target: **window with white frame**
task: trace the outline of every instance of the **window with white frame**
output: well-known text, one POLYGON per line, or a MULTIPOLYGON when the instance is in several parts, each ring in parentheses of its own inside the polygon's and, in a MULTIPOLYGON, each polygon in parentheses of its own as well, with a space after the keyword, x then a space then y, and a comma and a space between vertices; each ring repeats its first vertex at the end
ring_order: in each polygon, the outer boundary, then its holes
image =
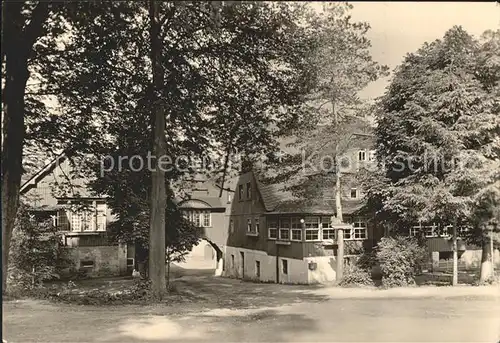
POLYGON ((376 155, 374 154, 376 154, 375 150, 370 150, 369 153, 368 158, 369 162, 370 160, 371 162, 376 160, 376 155))
POLYGON ((250 233, 252 232, 252 223, 251 219, 247 219, 247 232, 250 233))
POLYGON ((419 230, 423 232, 425 237, 428 238, 437 237, 437 225, 433 224, 429 225, 424 225, 420 224, 417 226, 419 230))
POLYGON ((415 237, 418 236, 419 232, 419 228, 421 227, 417 226, 414 226, 409 229, 409 234, 411 237, 415 237))
POLYGON ((97 204, 96 207, 96 214, 97 218, 96 219, 97 231, 106 231, 107 215, 106 210, 107 208, 106 204, 97 204))
POLYGON ((62 209, 57 212, 56 225, 63 230, 69 230, 77 232, 84 231, 106 231, 106 225, 107 221, 106 214, 106 204, 95 201, 87 201, 89 202, 76 204, 66 209, 62 209))
POLYGON ((353 239, 357 239, 364 240, 368 238, 366 222, 362 221, 357 221, 353 223, 352 236, 353 239))
POLYGON ((302 229, 291 229, 291 240, 294 241, 302 241, 302 229))
POLYGON ((291 220, 291 240, 296 241, 302 241, 302 225, 300 222, 300 218, 296 217, 292 217, 291 220))
POLYGON ((278 222, 277 220, 273 218, 269 218, 267 221, 268 229, 268 238, 271 239, 277 239, 278 237, 278 222))
POLYGON ((260 229, 260 227, 259 218, 255 218, 255 233, 258 234, 260 229))
POLYGON ((336 236, 336 231, 335 229, 327 228, 323 228, 322 231, 322 239, 324 240, 328 240, 330 239, 335 240, 336 236))
POLYGON ((352 230, 348 229, 344 229, 344 240, 351 240, 352 238, 352 230))
POLYGON ((365 161, 366 159, 366 151, 364 150, 360 150, 358 153, 358 160, 361 161, 365 161))
POLYGON ((203 214, 203 226, 206 227, 211 227, 211 213, 208 211, 204 211, 203 214))
POLYGON ((444 226, 441 231, 440 234, 442 237, 446 237, 450 236, 451 231, 452 233, 453 226, 451 225, 446 225, 448 226, 444 226))
POLYGON ((290 218, 280 218, 279 239, 282 240, 289 240, 290 238, 290 218))
POLYGON ((350 193, 350 198, 356 199, 357 197, 358 199, 358 192, 357 188, 351 188, 350 193))
POLYGON ((185 211, 184 213, 184 217, 193 223, 193 225, 197 226, 198 227, 211 227, 211 212, 208 210, 194 210, 192 211, 185 211))
POLYGON ((335 230, 332 228, 331 217, 323 216, 325 217, 321 217, 322 237, 323 240, 334 239, 336 238, 335 230))
POLYGON ((197 227, 201 227, 201 215, 199 211, 194 211, 193 214, 192 221, 197 227))
POLYGON ((306 217, 305 220, 305 240, 308 241, 314 241, 319 240, 320 226, 320 218, 318 217, 306 217))

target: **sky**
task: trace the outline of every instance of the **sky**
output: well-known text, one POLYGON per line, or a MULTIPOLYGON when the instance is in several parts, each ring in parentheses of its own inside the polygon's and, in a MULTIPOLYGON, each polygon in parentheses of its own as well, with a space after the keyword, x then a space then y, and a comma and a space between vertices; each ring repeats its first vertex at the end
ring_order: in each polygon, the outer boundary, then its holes
MULTIPOLYGON (((378 62, 389 66, 391 71, 403 61, 404 56, 408 53, 416 51, 425 41, 429 42, 443 37, 444 33, 454 25, 461 25, 468 32, 473 35, 478 36, 488 29, 500 29, 500 5, 493 2, 351 2, 354 7, 351 13, 353 21, 367 21, 372 29, 366 34, 372 43, 372 57, 378 62)), ((361 98, 372 99, 383 94, 391 76, 372 83, 360 93, 361 98)), ((321 3, 314 3, 314 7, 321 8, 321 3)))

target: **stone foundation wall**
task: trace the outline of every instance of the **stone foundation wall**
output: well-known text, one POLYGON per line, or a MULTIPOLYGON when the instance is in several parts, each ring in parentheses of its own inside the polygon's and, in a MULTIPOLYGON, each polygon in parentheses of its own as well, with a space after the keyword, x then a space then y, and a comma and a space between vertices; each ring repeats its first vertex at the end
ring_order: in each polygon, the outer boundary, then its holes
POLYGON ((126 275, 127 271, 127 245, 116 245, 114 246, 75 247, 68 247, 71 257, 74 262, 75 271, 86 271, 86 274, 90 277, 117 276, 122 275, 126 275))

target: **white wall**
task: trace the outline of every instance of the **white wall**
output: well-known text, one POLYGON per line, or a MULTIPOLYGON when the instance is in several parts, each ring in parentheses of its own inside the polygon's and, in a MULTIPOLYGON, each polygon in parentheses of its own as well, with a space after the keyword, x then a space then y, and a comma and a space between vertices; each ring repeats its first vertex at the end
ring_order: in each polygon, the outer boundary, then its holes
MULTIPOLYGON (((276 282, 276 256, 270 256, 265 252, 261 251, 227 246, 224 252, 224 261, 225 269, 222 275, 227 277, 242 278, 259 281, 268 282, 276 282), (256 274, 256 261, 260 261, 260 279, 256 274), (240 252, 244 252, 244 274, 242 268, 243 265, 240 252), (234 267, 232 264, 232 254, 234 257, 234 267)), ((323 257, 314 257, 304 258, 303 260, 279 257, 279 277, 280 283, 300 284, 323 283, 334 281, 336 276, 335 267, 336 265, 335 258, 331 256, 325 256, 323 257), (288 274, 283 274, 283 260, 286 260, 288 265, 288 274), (309 270, 309 262, 316 262, 317 266, 316 270, 309 270)))
POLYGON ((276 280, 275 274, 276 264, 276 257, 268 255, 266 252, 226 246, 224 253, 224 263, 225 269, 223 275, 228 277, 243 278, 259 281, 272 282, 276 280), (260 261, 260 278, 257 277, 256 268, 256 261, 260 261), (244 252, 244 272, 242 269, 243 263, 240 252, 244 252), (234 257, 234 265, 232 265, 232 254, 234 257))
POLYGON ((326 283, 331 282, 336 280, 336 258, 333 256, 322 256, 318 257, 310 257, 304 258, 308 272, 308 283, 326 283), (310 261, 317 264, 315 270, 309 270, 308 265, 310 261))

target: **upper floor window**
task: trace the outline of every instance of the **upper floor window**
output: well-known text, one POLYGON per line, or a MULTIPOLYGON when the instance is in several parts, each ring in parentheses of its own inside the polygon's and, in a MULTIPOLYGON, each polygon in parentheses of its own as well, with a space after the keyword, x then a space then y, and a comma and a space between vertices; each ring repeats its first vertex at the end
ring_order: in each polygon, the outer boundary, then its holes
POLYGON ((358 198, 358 192, 357 188, 351 188, 350 193, 350 198, 354 199, 358 198))
POLYGON ((243 193, 244 191, 243 186, 241 183, 238 187, 238 200, 241 201, 243 200, 243 193))
POLYGON ((366 159, 366 151, 364 150, 360 150, 358 153, 358 160, 361 161, 365 161, 366 159))
POLYGON ((232 199, 232 195, 233 194, 229 193, 227 195, 227 203, 231 203, 232 199))
POLYGON ((230 233, 234 233, 234 220, 232 219, 230 219, 229 227, 230 233))
POLYGON ((209 210, 199 211, 201 210, 197 210, 195 211, 185 211, 184 213, 184 217, 188 220, 192 222, 195 226, 200 227, 211 227, 211 213, 209 210))
POLYGON ((251 184, 249 181, 246 185, 246 195, 247 199, 251 199, 252 197, 252 191, 251 184))
POLYGON ((210 211, 204 211, 203 214, 203 226, 206 227, 211 227, 211 215, 210 211))
POLYGON ((252 219, 250 218, 248 219, 247 220, 247 234, 256 236, 257 235, 259 234, 259 219, 255 218, 254 220, 254 224, 252 227, 252 219))

